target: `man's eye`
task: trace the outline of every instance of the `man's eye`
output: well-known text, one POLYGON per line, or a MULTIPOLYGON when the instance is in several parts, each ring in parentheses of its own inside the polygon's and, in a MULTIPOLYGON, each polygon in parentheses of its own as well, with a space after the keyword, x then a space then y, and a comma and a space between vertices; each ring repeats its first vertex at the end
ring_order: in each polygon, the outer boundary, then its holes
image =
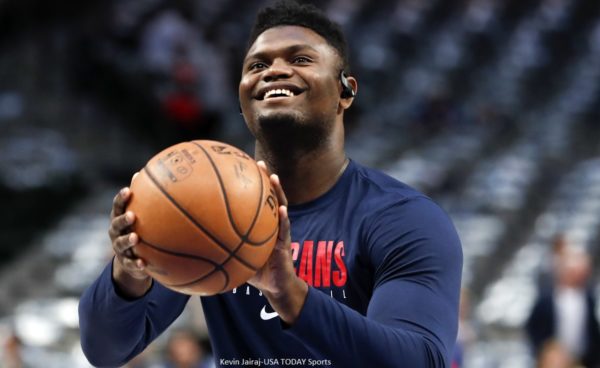
POLYGON ((249 70, 254 70, 263 69, 269 67, 263 62, 255 62, 250 65, 249 70))
POLYGON ((311 59, 307 58, 309 57, 301 56, 297 56, 299 57, 295 57, 293 60, 294 63, 307 63, 311 62, 311 59))

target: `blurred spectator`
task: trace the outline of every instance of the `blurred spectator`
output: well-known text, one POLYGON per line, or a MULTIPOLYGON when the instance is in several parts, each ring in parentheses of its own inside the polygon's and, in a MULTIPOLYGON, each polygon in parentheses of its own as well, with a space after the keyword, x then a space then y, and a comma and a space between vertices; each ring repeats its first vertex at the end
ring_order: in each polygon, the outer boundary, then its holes
POLYGON ((565 235, 561 233, 560 233, 555 236, 555 237, 553 241, 552 248, 554 258, 553 260, 556 268, 560 264, 560 260, 567 250, 568 248, 568 244, 567 239, 565 235))
POLYGON ((169 120, 173 122, 177 130, 189 131, 192 132, 202 125, 202 118, 203 109, 198 97, 195 93, 196 79, 196 71, 192 65, 187 63, 182 63, 175 66, 174 76, 174 89, 167 93, 163 101, 163 107, 169 120))
POLYGON ((451 368, 459 368, 463 367, 465 355, 468 353, 469 346, 476 340, 476 332, 473 326, 471 316, 471 304, 470 293, 468 289, 462 287, 461 292, 459 311, 459 323, 458 334, 453 355, 451 368))
POLYGON ((174 144, 185 140, 215 138, 223 109, 222 91, 227 90, 220 71, 223 61, 216 51, 204 40, 200 31, 196 29, 192 20, 184 9, 172 8, 167 4, 162 4, 155 10, 153 15, 143 29, 140 38, 140 54, 146 75, 150 76, 150 87, 159 101, 163 116, 170 125, 166 126, 159 122, 161 146, 174 144), (211 72, 203 73, 204 69, 211 72))
POLYGON ((0 362, 0 366, 4 368, 25 368, 26 366, 23 360, 22 355, 22 342, 16 335, 12 334, 4 341, 2 360, 0 362))
POLYGON ((163 368, 156 365, 155 360, 156 362, 155 355, 155 350, 153 346, 149 346, 149 347, 128 362, 123 368, 163 368))
POLYGON ((474 109, 474 116, 473 123, 478 125, 489 132, 495 137, 495 141, 501 144, 510 141, 511 137, 518 131, 517 121, 506 111, 496 104, 490 101, 486 101, 474 109))
POLYGON ((180 329, 172 333, 169 338, 166 349, 166 360, 163 365, 159 366, 162 368, 208 368, 214 366, 212 359, 205 351, 197 335, 191 330, 180 329))
POLYGON ((551 288, 555 280, 556 275, 555 274, 556 270, 560 267, 561 261, 568 247, 568 241, 564 233, 558 233, 553 237, 551 245, 551 252, 548 259, 542 263, 538 278, 539 284, 539 288, 543 290, 551 288))
POLYGON ((181 13, 166 6, 160 6, 156 11, 156 15, 148 23, 145 27, 142 32, 140 43, 140 50, 144 66, 148 72, 160 75, 169 75, 175 62, 182 49, 184 49, 188 55, 194 59, 198 58, 198 35, 194 30, 191 24, 183 17, 181 13))
MULTIPOLYGON (((596 300, 588 284, 592 269, 589 255, 581 250, 559 242, 555 244, 556 259, 554 281, 550 287, 545 287, 541 290, 526 324, 526 331, 530 339, 536 356, 541 362, 543 348, 547 342, 554 340, 564 348, 566 352, 585 367, 598 367, 600 363, 600 328, 595 313, 596 300)), ((559 354, 550 352, 546 354, 553 356, 559 354)))
POLYGON ((556 340, 551 340, 545 343, 540 353, 537 366, 539 368, 573 368, 577 367, 568 351, 556 340))
POLYGON ((415 133, 421 138, 429 138, 442 132, 457 128, 465 121, 459 105, 445 89, 439 89, 425 96, 418 105, 414 113, 414 123, 415 133))
POLYGON ((216 116, 207 115, 203 105, 197 92, 198 88, 198 71, 196 67, 185 58, 184 53, 179 61, 174 66, 172 76, 173 82, 173 86, 162 98, 161 104, 165 115, 170 126, 165 129, 165 132, 171 132, 176 135, 167 144, 172 144, 193 139, 204 139, 213 138, 218 120, 216 116))
MULTIPOLYGON (((145 73, 154 79, 157 90, 162 88, 162 82, 168 82, 173 72, 182 61, 188 64, 196 70, 196 91, 200 96, 207 110, 227 110, 231 108, 231 103, 237 103, 232 89, 231 76, 227 74, 228 60, 224 57, 223 52, 213 40, 208 40, 202 30, 198 28, 190 14, 191 10, 179 3, 164 3, 154 10, 148 20, 142 27, 139 37, 139 57, 145 73)), ((235 79, 240 70, 236 68, 235 79)))

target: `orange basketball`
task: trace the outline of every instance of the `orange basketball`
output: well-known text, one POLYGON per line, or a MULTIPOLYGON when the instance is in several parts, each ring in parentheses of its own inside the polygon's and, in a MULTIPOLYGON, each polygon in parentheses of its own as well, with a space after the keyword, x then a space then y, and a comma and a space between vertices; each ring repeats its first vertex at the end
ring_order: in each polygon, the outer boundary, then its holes
POLYGON ((242 151, 230 145, 216 141, 199 140, 176 144, 155 155, 131 182, 132 195, 128 208, 136 214, 136 221, 133 229, 139 236, 139 243, 133 248, 134 254, 146 261, 148 273, 157 281, 171 289, 191 295, 212 295, 230 290, 245 282, 262 267, 270 255, 277 238, 278 226, 278 203, 268 177, 260 169, 252 158, 242 151))

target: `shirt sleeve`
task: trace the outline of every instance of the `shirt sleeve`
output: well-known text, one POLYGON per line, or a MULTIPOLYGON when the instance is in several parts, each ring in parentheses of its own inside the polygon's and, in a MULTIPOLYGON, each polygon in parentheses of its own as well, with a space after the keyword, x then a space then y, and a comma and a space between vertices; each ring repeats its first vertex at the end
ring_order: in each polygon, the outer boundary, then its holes
POLYGON ((304 344, 315 355, 331 361, 331 366, 342 367, 358 366, 365 367, 449 367, 458 327, 458 311, 462 266, 462 250, 456 230, 447 215, 436 205, 424 196, 392 205, 380 212, 371 223, 363 245, 375 272, 374 289, 365 316, 311 287, 297 321, 286 331, 304 344))
POLYGON ((141 352, 180 315, 190 296, 172 291, 159 284, 154 282, 150 290, 142 297, 132 300, 125 299, 117 294, 112 279, 112 261, 104 270, 97 280, 83 293, 79 305, 79 318, 82 350, 91 364, 98 367, 110 367, 121 366, 141 352))

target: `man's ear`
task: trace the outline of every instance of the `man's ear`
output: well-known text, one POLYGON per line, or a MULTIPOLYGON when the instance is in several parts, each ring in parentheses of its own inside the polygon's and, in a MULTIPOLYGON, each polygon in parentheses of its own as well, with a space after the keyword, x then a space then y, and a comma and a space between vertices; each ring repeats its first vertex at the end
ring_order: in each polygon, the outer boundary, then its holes
POLYGON ((344 70, 342 70, 339 76, 340 82, 342 86, 341 98, 350 98, 355 96, 355 92, 349 82, 348 82, 346 74, 344 70))
POLYGON ((358 90, 358 85, 357 81, 354 77, 350 76, 346 76, 345 72, 343 70, 340 74, 340 82, 342 85, 342 89, 340 103, 340 108, 344 110, 349 108, 352 104, 358 90))

